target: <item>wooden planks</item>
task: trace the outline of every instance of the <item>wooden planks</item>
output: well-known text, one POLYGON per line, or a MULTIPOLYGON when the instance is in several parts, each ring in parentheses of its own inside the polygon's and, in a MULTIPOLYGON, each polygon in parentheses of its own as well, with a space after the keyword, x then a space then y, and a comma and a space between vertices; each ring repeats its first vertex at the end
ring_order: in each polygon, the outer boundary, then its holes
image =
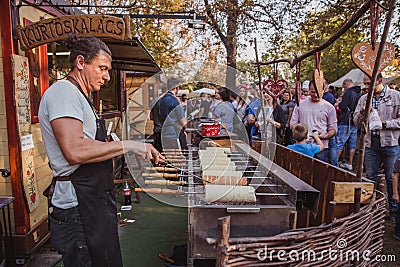
MULTIPOLYGON (((349 214, 354 208, 353 202, 345 202, 339 199, 334 209, 329 207, 329 202, 335 199, 335 184, 340 185, 356 181, 355 180, 355 174, 330 165, 321 161, 296 152, 280 145, 276 145, 276 154, 275 152, 274 162, 296 176, 316 189, 320 191, 320 199, 318 205, 318 213, 315 217, 305 210, 299 211, 298 215, 297 226, 300 227, 316 226, 325 223, 329 223, 332 217, 340 218, 349 214)), ((367 186, 365 190, 372 192, 370 185, 367 186)), ((355 184, 353 188, 360 184, 355 184)), ((364 198, 368 198, 368 196, 364 196, 364 198)), ((336 187, 338 191, 340 189, 336 187)))
POLYGON ((354 193, 355 187, 361 187, 361 203, 369 203, 373 194, 374 187, 374 183, 362 182, 353 183, 347 182, 333 182, 333 186, 334 194, 333 200, 337 203, 354 203, 354 193))

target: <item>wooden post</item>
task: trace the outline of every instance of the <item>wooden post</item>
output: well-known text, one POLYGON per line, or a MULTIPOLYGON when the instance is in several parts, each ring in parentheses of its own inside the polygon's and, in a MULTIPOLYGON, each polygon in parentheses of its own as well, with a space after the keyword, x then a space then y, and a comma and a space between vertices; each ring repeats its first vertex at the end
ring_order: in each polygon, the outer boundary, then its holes
POLYGON ((376 189, 384 194, 386 193, 386 182, 385 175, 378 175, 377 178, 376 185, 376 189))
POLYGON ((291 211, 289 217, 289 229, 296 229, 297 225, 297 211, 291 211))
POLYGON ((218 219, 218 226, 217 247, 216 267, 221 267, 225 266, 225 263, 228 258, 228 257, 225 253, 224 248, 228 246, 229 245, 230 227, 230 216, 225 216, 227 217, 222 217, 218 219))
POLYGON ((357 213, 359 212, 361 205, 361 188, 362 187, 358 186, 354 188, 354 212, 357 213))
POLYGON ((329 208, 330 222, 334 222, 333 221, 335 217, 335 210, 336 202, 334 201, 330 201, 329 204, 329 208))

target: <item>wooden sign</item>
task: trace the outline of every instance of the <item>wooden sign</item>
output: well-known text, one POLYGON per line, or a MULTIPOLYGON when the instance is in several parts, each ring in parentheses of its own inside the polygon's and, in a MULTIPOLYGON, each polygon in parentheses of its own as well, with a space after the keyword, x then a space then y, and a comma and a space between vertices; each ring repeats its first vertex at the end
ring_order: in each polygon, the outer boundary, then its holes
MULTIPOLYGON (((353 63, 371 78, 374 66, 379 44, 375 45, 375 50, 372 49, 372 45, 365 43, 359 43, 354 46, 351 53, 351 56, 353 63)), ((393 45, 387 42, 385 42, 381 57, 380 65, 378 71, 378 73, 382 72, 391 62, 395 56, 395 49, 393 45)))
POLYGON ((16 111, 18 122, 17 126, 20 138, 22 165, 22 183, 26 201, 30 212, 32 212, 39 206, 40 202, 39 193, 38 195, 39 190, 37 182, 37 178, 35 175, 34 154, 33 141, 30 140, 31 128, 30 103, 29 91, 30 87, 30 83, 28 58, 17 55, 12 55, 13 73, 13 77, 15 92, 16 111))
POLYGON ((316 88, 315 88, 319 98, 321 98, 324 92, 324 76, 322 71, 317 69, 314 69, 313 74, 313 80, 314 78, 316 88))
POLYGON ((288 86, 288 83, 284 80, 277 80, 276 82, 273 80, 267 80, 263 83, 263 87, 272 98, 277 99, 280 95, 284 93, 288 86))
POLYGON ((87 36, 104 37, 123 40, 125 39, 126 30, 125 22, 123 18, 101 15, 73 15, 69 16, 66 16, 43 20, 23 27, 18 25, 16 30, 21 49, 25 51, 41 45, 47 43, 58 41, 66 38, 73 34, 79 37, 87 36))

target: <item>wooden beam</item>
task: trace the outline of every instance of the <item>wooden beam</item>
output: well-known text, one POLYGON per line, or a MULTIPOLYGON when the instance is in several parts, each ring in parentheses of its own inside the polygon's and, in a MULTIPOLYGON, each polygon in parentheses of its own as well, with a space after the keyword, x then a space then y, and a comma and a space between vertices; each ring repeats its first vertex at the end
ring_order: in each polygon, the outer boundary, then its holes
POLYGON ((339 204, 347 203, 347 204, 356 202, 355 201, 354 194, 356 186, 357 187, 361 187, 361 196, 360 203, 369 203, 372 197, 374 189, 374 185, 373 183, 363 182, 332 182, 334 189, 334 196, 333 200, 337 203, 339 204))
POLYGON ((5 77, 13 77, 11 55, 17 53, 17 44, 12 35, 12 21, 11 10, 15 8, 11 5, 11 1, 3 1, 0 10, 0 22, 2 47, 3 69, 5 97, 6 108, 7 126, 9 157, 11 175, 12 193, 15 198, 13 205, 14 209, 15 234, 26 234, 30 229, 30 220, 28 210, 23 195, 24 195, 22 185, 22 163, 18 130, 18 123, 16 115, 15 100, 14 96, 15 92, 12 79, 8 79, 5 77))
POLYGON ((226 216, 218 219, 218 227, 217 246, 216 267, 221 267, 225 266, 226 261, 229 257, 227 256, 225 252, 225 248, 229 246, 230 228, 230 216, 226 216))

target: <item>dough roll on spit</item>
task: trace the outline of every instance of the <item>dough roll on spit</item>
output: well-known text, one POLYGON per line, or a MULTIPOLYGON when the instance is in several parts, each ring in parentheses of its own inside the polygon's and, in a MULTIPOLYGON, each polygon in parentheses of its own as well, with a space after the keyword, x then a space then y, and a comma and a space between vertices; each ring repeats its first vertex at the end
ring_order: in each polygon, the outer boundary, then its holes
POLYGON ((207 184, 205 187, 205 201, 208 202, 256 202, 256 197, 254 188, 250 186, 240 186, 220 185, 216 185, 207 184))
POLYGON ((200 150, 200 152, 202 152, 206 151, 206 153, 212 151, 215 153, 229 153, 231 152, 231 148, 223 147, 208 147, 204 150, 200 150))
POLYGON ((217 176, 231 176, 242 177, 243 175, 244 174, 240 171, 226 170, 203 170, 203 176, 210 176, 208 175, 217 176))
POLYGON ((212 164, 221 165, 227 165, 231 163, 231 162, 230 158, 226 157, 227 156, 221 157, 215 157, 209 156, 211 157, 200 157, 200 159, 202 166, 207 166, 212 164))
POLYGON ((220 169, 227 170, 235 170, 236 168, 234 162, 229 158, 225 152, 225 150, 219 149, 209 149, 205 150, 200 150, 199 152, 199 156, 202 169, 204 170, 208 169, 213 170, 222 170, 220 169))
POLYGON ((211 175, 203 175, 203 184, 209 184, 209 183, 217 185, 228 185, 232 186, 236 185, 245 186, 247 185, 247 178, 243 178, 239 176, 229 176, 211 175))
POLYGON ((201 165, 203 171, 208 170, 214 170, 231 171, 235 171, 236 169, 236 165, 232 162, 228 164, 217 164, 201 165))

